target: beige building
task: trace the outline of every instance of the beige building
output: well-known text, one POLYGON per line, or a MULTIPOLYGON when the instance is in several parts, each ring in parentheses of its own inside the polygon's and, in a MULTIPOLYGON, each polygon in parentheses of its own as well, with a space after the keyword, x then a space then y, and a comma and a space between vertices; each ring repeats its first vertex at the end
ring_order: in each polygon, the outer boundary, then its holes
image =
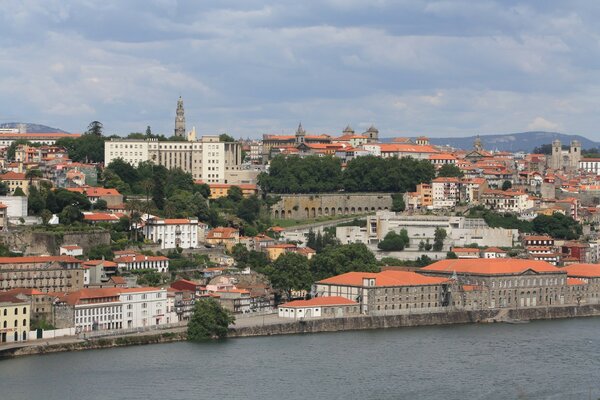
POLYGON ((68 292, 77 290, 83 288, 84 282, 84 276, 82 266, 83 261, 77 259, 69 256, 29 256, 27 257, 0 257, 0 290, 8 290, 18 288, 30 288, 37 289, 42 292, 68 292))
POLYGON ((30 306, 29 302, 22 300, 11 294, 0 293, 0 343, 24 341, 28 340, 28 336, 30 329, 30 306))
POLYGON ((218 136, 203 136, 200 140, 176 141, 159 141, 155 139, 112 139, 105 143, 105 161, 107 165, 112 161, 119 158, 135 166, 143 162, 150 161, 156 164, 164 166, 169 169, 181 168, 185 172, 191 173, 195 180, 201 180, 206 183, 237 183, 231 179, 239 174, 241 164, 242 146, 240 142, 221 142, 218 136))

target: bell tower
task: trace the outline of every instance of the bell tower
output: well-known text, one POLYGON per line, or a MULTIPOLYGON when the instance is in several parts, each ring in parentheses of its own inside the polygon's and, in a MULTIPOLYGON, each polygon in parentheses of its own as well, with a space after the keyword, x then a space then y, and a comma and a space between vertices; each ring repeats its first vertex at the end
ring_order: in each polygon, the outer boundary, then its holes
POLYGON ((183 103, 181 95, 178 100, 177 105, 175 123, 174 135, 180 137, 185 137, 186 134, 185 129, 185 119, 183 103))
POLYGON ((305 142, 305 139, 306 133, 302 126, 302 124, 300 123, 297 129, 295 136, 296 144, 300 144, 305 142))

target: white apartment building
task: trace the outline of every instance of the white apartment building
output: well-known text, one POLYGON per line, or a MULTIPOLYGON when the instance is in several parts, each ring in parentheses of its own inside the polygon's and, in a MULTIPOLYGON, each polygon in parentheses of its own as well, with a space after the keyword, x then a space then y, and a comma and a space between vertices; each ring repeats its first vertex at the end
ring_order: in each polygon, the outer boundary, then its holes
POLYGON ((534 202, 527 193, 520 191, 506 190, 508 191, 496 190, 490 190, 492 189, 484 191, 481 195, 481 202, 489 209, 500 211, 520 213, 534 207, 534 202))
POLYGON ((146 238, 155 243, 160 243, 162 249, 185 248, 196 248, 198 244, 198 237, 199 223, 197 219, 171 219, 149 218, 145 224, 144 231, 146 238))
POLYGON ((154 325, 159 325, 167 323, 165 316, 167 299, 166 289, 147 287, 139 288, 107 288, 83 289, 68 294, 61 300, 74 308, 74 323, 77 333, 94 331, 144 327, 154 325))
POLYGON ((141 288, 130 288, 120 289, 120 301, 123 305, 123 328, 133 328, 167 324, 166 316, 167 312, 167 290, 149 287, 143 287, 141 288))
POLYGON ((586 171, 595 173, 596 174, 600 174, 600 158, 584 158, 579 161, 579 163, 578 168, 586 171))
POLYGON ((119 158, 135 166, 147 161, 162 165, 169 169, 180 168, 184 171, 192 174, 194 180, 201 180, 207 183, 237 183, 234 179, 241 167, 242 145, 238 142, 221 142, 218 136, 203 136, 200 140, 184 141, 159 141, 155 139, 115 139, 105 142, 105 161, 107 165, 112 161, 119 158))
POLYGON ((113 259, 119 269, 128 271, 153 269, 160 273, 168 272, 169 266, 169 259, 164 256, 148 256, 141 254, 136 254, 132 255, 128 255, 113 259))
POLYGON ((454 177, 439 177, 432 180, 431 187, 432 187, 433 203, 433 209, 451 208, 457 205, 460 199, 460 181, 454 177))

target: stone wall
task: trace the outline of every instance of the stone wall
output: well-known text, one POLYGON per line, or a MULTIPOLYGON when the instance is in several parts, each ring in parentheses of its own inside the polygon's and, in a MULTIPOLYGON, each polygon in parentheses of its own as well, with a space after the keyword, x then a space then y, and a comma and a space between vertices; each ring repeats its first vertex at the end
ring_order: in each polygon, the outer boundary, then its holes
POLYGON ((324 194, 310 194, 278 195, 282 199, 271 208, 271 216, 275 218, 303 220, 301 219, 311 219, 324 216, 346 215, 359 214, 391 209, 392 205, 391 193, 354 193, 350 194, 332 193, 324 194))
POLYGON ((91 231, 75 232, 39 232, 23 228, 21 229, 12 229, 8 231, 0 233, 0 242, 6 245, 12 250, 17 250, 22 251, 24 255, 40 255, 44 254, 51 255, 59 255, 59 249, 62 244, 77 244, 83 247, 84 252, 97 245, 110 244, 110 232, 100 229, 91 231))
POLYGON ((485 322, 519 321, 526 320, 571 318, 575 317, 600 316, 600 305, 585 305, 580 306, 541 307, 537 308, 479 310, 475 311, 458 311, 434 313, 392 315, 380 316, 364 316, 343 318, 306 320, 297 322, 291 321, 278 324, 230 329, 229 337, 263 336, 289 334, 326 332, 407 327, 458 324, 485 322))

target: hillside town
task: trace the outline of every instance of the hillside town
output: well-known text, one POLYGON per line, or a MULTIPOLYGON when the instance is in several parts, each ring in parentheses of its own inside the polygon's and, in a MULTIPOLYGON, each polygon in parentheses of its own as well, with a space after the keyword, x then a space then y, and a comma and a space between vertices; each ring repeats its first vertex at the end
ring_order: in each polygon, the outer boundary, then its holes
POLYGON ((600 303, 600 149, 583 149, 579 141, 542 143, 532 153, 499 151, 485 147, 485 137, 477 137, 469 150, 433 145, 427 137, 390 137, 372 125, 360 133, 348 126, 339 132, 310 133, 301 125, 287 135, 263 134, 261 139, 236 139, 226 134, 197 135, 195 127, 187 129, 183 98, 176 105, 174 130, 169 136, 153 134, 151 128, 124 136, 106 135, 100 122, 92 122, 85 133, 28 133, 25 128, 0 128, 0 343, 27 342, 56 337, 118 335, 148 330, 186 327, 199 300, 212 298, 239 321, 293 321, 328 318, 572 306, 600 303))

